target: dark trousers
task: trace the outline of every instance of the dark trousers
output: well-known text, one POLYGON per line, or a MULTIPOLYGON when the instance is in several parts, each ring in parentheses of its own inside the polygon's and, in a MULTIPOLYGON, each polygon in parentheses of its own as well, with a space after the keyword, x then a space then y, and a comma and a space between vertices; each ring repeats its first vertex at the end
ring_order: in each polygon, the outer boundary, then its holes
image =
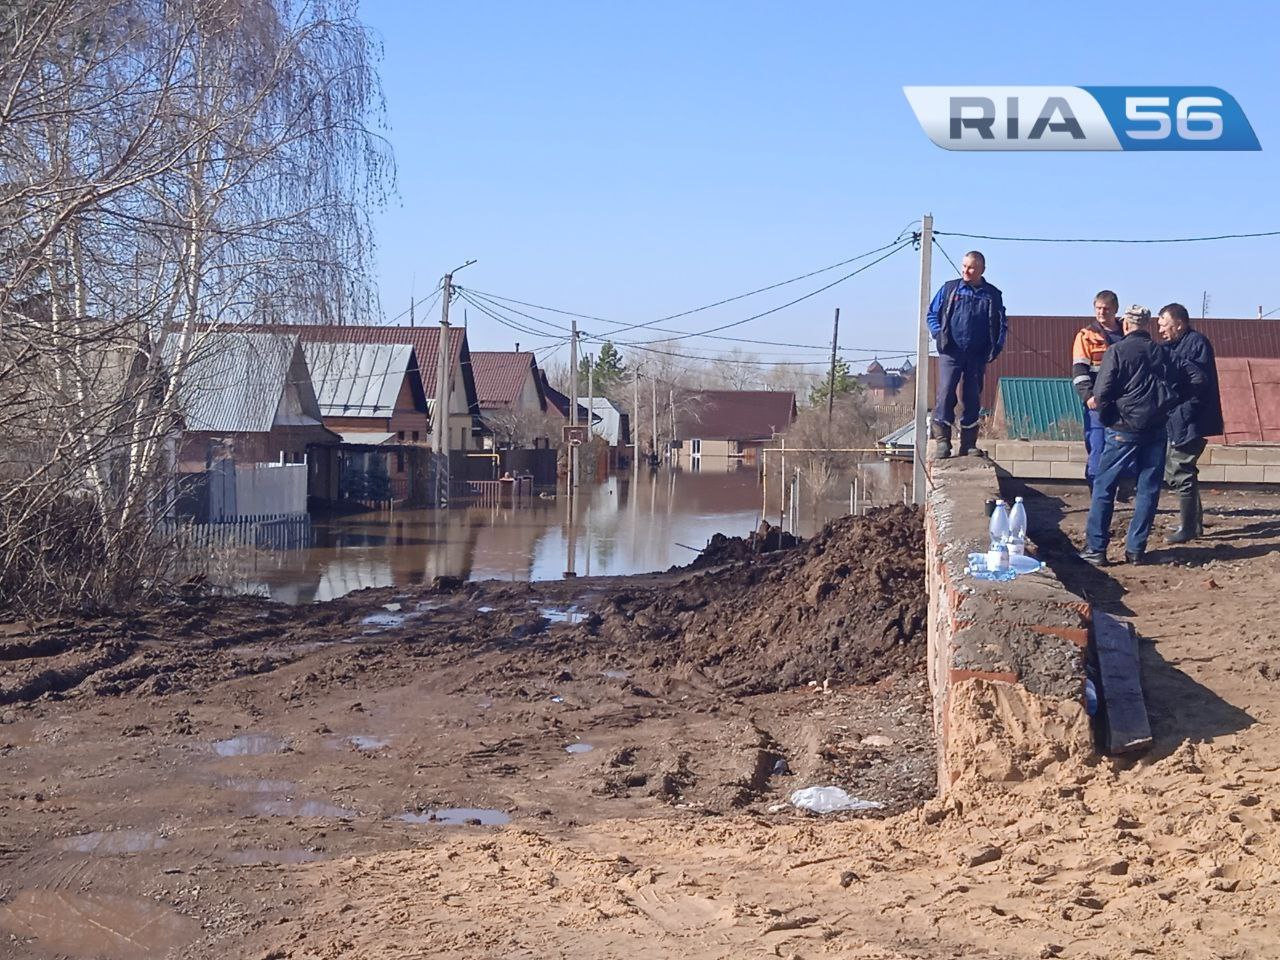
MULTIPOLYGON (((1185 445, 1181 446, 1170 445, 1167 452, 1167 461, 1165 473, 1165 481, 1179 496, 1180 500, 1186 500, 1194 505, 1195 526, 1189 532, 1198 536, 1202 530, 1202 514, 1198 478, 1198 460, 1206 446, 1206 439, 1198 438, 1185 445)), ((1187 516, 1184 512, 1184 523, 1187 516)))
POLYGON ((963 406, 964 418, 960 425, 962 429, 976 427, 979 421, 980 401, 987 363, 986 354, 974 356, 939 354, 938 359, 938 382, 932 420, 949 435, 955 420, 957 398, 963 406))
POLYGON ((1105 552, 1110 538, 1110 528, 1114 507, 1116 490, 1127 469, 1137 468, 1137 483, 1133 516, 1128 529, 1126 544, 1126 553, 1140 555, 1145 552, 1158 505, 1166 458, 1166 439, 1164 428, 1140 433, 1133 433, 1107 429, 1105 445, 1098 474, 1094 481, 1087 525, 1087 546, 1090 551, 1105 552))

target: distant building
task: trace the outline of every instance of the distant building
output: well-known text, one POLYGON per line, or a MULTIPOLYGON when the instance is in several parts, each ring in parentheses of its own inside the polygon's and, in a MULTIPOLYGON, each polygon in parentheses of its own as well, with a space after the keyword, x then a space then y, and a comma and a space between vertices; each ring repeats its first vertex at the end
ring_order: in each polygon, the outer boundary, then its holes
POLYGON ((910 395, 914 389, 915 371, 914 365, 908 359, 899 368, 886 368, 876 359, 869 364, 866 372, 855 377, 867 398, 874 403, 879 404, 899 402, 903 393, 910 395))
POLYGON ((1025 440, 1083 440, 1082 405, 1070 378, 1002 377, 999 384, 992 426, 993 436, 1025 440))
MULTIPOLYGON (((308 444, 337 444, 341 437, 324 426, 304 352, 297 336, 232 329, 195 333, 188 359, 182 367, 178 395, 181 418, 181 438, 176 450, 180 470, 202 470, 214 461, 229 458, 243 464, 274 462, 288 464, 305 462, 308 444)), ((172 367, 179 362, 180 339, 171 336, 165 343, 166 360, 172 367)))
POLYGON ((797 412, 795 394, 788 391, 707 391, 677 391, 672 398, 674 409, 670 412, 675 424, 675 456, 681 465, 699 469, 704 461, 739 460, 753 463, 760 448, 771 443, 775 436, 785 432, 795 420, 797 412))
POLYGON ((478 403, 482 416, 494 413, 529 414, 546 412, 547 402, 543 389, 541 374, 533 352, 507 351, 472 351, 471 364, 476 387, 478 403))
POLYGON ((601 438, 612 448, 624 448, 630 446, 630 416, 618 408, 612 401, 602 397, 594 397, 593 402, 593 434, 601 438))

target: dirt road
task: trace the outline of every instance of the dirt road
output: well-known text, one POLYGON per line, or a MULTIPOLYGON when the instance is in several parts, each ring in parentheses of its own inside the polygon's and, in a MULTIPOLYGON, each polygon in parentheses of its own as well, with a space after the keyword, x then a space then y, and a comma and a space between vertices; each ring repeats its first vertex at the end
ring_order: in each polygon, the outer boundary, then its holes
POLYGON ((133 617, 0 626, 0 816, 0 956, 49 957, 253 956, 276 948, 256 942, 266 929, 304 920, 298 884, 314 865, 464 842, 537 835, 565 843, 602 821, 647 822, 676 831, 728 816, 782 824, 794 816, 785 799, 795 787, 835 783, 882 805, 874 817, 910 810, 933 794, 933 752, 920 659, 923 648, 922 546, 917 517, 901 508, 840 526, 805 547, 730 566, 639 577, 542 584, 444 584, 420 596, 378 590, 307 608, 284 608, 260 601, 194 598, 133 617))
MULTIPOLYGON (((5 760, 3 900, 0 921, 14 955, 246 957, 673 958, 1280 957, 1280 740, 1275 734, 1280 635, 1273 621, 1280 570, 1280 498, 1215 494, 1206 540, 1168 552, 1176 565, 1093 569, 1070 559, 1068 538, 1083 529, 1083 500, 1070 490, 1030 499, 1034 538, 1067 585, 1138 624, 1156 748, 1140 759, 1050 768, 1042 779, 995 791, 964 783, 949 800, 925 800, 932 761, 920 685, 908 654, 867 686, 799 687, 729 695, 712 673, 754 647, 749 640, 704 659, 676 643, 592 642, 612 615, 479 646, 474 627, 485 616, 507 617, 499 633, 516 634, 515 602, 592 608, 592 584, 497 588, 441 605, 456 639, 377 641, 282 653, 316 635, 337 636, 378 607, 316 609, 245 650, 200 632, 212 649, 192 658, 199 684, 179 694, 144 690, 33 703, 0 730, 5 760), (889 804, 887 819, 828 820, 777 808, 790 787, 831 780, 889 804), (404 822, 399 815, 446 806, 491 807, 513 818, 504 826, 404 822), (473 605, 491 596, 494 614, 473 605)), ((707 622, 680 608, 686 574, 634 585, 661 594, 685 634, 707 622)), ((874 582, 865 568, 834 578, 837 562, 804 589, 838 596, 843 581, 874 582)), ((882 644, 902 612, 864 596, 882 614, 866 642, 882 644)), ((247 605, 237 629, 281 615, 247 605)), ((793 584, 754 594, 795 606, 793 584)), ((821 627, 819 611, 792 614, 821 627)), ((773 567, 734 576, 769 578, 773 567)))

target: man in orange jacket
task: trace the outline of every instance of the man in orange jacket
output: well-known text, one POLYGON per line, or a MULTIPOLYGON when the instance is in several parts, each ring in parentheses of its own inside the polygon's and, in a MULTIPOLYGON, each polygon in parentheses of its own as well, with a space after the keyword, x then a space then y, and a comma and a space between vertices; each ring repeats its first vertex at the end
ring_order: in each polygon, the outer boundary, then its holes
POLYGON ((1099 471, 1105 439, 1105 429, 1098 415, 1093 389, 1104 354, 1109 347, 1123 339, 1124 335, 1117 317, 1118 307, 1118 295, 1110 290, 1101 290, 1094 298, 1094 321, 1080 330, 1074 338, 1072 350, 1072 366, 1073 384, 1084 406, 1084 439, 1086 451, 1086 479, 1091 490, 1099 471))

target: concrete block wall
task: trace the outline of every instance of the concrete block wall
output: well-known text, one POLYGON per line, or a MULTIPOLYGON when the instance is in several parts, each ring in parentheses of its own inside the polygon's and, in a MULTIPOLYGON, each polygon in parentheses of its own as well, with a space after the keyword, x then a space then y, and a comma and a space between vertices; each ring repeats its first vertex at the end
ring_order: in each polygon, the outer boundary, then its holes
POLYGON ((1015 780, 1035 775, 1049 764, 1092 753, 1092 737, 1083 706, 1084 661, 1090 626, 1090 607, 1068 591, 1048 569, 1003 583, 977 580, 966 574, 968 553, 986 549, 988 537, 984 501, 1000 491, 995 464, 980 458, 957 458, 929 463, 930 490, 925 509, 927 590, 929 595, 928 668, 938 746, 939 793, 946 793, 963 780, 1015 780))
MULTIPOLYGON (((1008 476, 1029 479, 1068 479, 1083 480, 1086 456, 1082 441, 1031 441, 992 439, 981 442, 990 457, 1008 476)), ((1235 445, 1209 444, 1199 460, 1199 469, 1201 481, 1215 483, 1280 484, 1280 444, 1235 445)))

